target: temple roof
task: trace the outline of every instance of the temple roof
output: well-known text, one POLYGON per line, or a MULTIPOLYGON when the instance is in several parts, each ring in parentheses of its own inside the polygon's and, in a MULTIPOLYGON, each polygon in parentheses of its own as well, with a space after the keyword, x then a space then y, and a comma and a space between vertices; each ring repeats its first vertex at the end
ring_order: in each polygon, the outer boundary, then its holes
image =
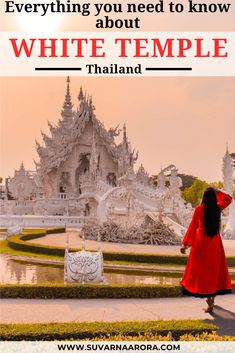
POLYGON ((81 136, 89 122, 91 122, 95 131, 101 139, 112 159, 117 163, 124 156, 129 164, 134 164, 137 158, 137 157, 131 149, 130 143, 128 142, 125 124, 123 131, 123 140, 118 146, 115 142, 115 137, 119 134, 120 130, 118 128, 106 130, 103 124, 97 118, 94 112, 95 108, 93 104, 92 97, 83 92, 81 87, 78 97, 79 105, 76 112, 71 109, 73 107, 70 94, 70 79, 67 77, 67 84, 65 100, 61 114, 61 119, 59 120, 57 125, 52 125, 49 121, 48 123, 51 137, 42 132, 42 137, 44 142, 44 146, 36 141, 36 148, 41 162, 36 163, 37 170, 41 172, 41 174, 46 174, 53 170, 58 168, 62 162, 66 160, 81 136))

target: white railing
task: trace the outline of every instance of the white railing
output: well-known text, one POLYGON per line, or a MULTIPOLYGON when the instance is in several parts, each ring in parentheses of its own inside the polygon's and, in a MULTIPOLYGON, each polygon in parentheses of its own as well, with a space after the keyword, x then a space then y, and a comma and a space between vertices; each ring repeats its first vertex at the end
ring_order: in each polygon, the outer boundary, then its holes
POLYGON ((172 219, 171 220, 170 216, 167 216, 163 217, 163 219, 164 223, 168 225, 174 230, 177 235, 182 237, 186 232, 187 230, 187 228, 186 228, 182 225, 178 223, 172 219))
POLYGON ((70 193, 56 193, 52 195, 51 196, 46 198, 43 196, 39 197, 40 201, 41 199, 46 200, 65 200, 77 198, 79 197, 74 194, 70 193))
POLYGON ((30 215, 25 215, 21 216, 17 215, 0 215, 0 227, 7 227, 15 225, 26 227, 30 227, 34 228, 37 227, 41 228, 52 227, 63 227, 65 226, 71 228, 81 228, 86 220, 91 219, 91 217, 61 216, 52 216, 30 215))

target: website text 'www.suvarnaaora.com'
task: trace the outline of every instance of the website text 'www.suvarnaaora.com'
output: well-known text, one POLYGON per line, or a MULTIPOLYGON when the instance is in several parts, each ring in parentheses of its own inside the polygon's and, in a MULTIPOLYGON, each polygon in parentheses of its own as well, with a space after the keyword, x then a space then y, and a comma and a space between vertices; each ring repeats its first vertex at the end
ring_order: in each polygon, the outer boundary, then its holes
POLYGON ((73 344, 69 343, 63 344, 57 344, 58 350, 61 351, 89 351, 94 352, 92 351, 99 352, 109 351, 122 352, 138 352, 136 351, 146 352, 146 353, 155 351, 157 352, 180 351, 180 344, 176 343, 161 343, 157 344, 148 342, 149 343, 136 343, 132 344, 122 343, 92 343, 82 344, 84 343, 78 344, 80 343, 73 344))

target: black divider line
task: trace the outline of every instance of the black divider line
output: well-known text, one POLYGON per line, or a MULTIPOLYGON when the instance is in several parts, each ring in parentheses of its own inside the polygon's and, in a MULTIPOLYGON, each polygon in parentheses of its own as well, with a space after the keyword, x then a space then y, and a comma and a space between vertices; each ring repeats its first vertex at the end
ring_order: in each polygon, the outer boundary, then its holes
POLYGON ((83 69, 81 68, 72 68, 70 67, 68 68, 64 67, 66 68, 57 67, 59 68, 53 67, 35 67, 35 71, 80 71, 83 69))
POLYGON ((148 67, 144 69, 147 71, 192 71, 192 68, 190 67, 148 67))

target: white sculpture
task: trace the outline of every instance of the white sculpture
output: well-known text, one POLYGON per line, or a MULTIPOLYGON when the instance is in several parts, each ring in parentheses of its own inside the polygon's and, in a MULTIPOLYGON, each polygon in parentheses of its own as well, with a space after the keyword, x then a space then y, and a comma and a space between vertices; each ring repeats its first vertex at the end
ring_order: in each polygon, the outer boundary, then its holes
POLYGON ((12 196, 18 200, 19 202, 23 202, 25 200, 30 199, 30 198, 36 191, 36 184, 34 180, 25 169, 23 163, 22 163, 19 170, 15 170, 15 174, 14 176, 9 183, 8 187, 10 192, 12 196))
POLYGON ((78 252, 69 252, 69 239, 67 234, 66 248, 65 252, 64 265, 64 279, 65 283, 104 283, 103 262, 103 256, 100 245, 97 252, 89 252, 85 250, 85 240, 83 234, 82 243, 82 250, 78 252))
POLYGON ((21 234, 23 230, 23 227, 21 226, 15 225, 11 225, 13 226, 9 226, 7 230, 7 236, 18 235, 16 234, 21 234))
POLYGON ((138 182, 144 185, 149 185, 150 181, 150 177, 149 175, 145 169, 142 164, 141 165, 138 170, 136 174, 136 178, 138 182))
POLYGON ((233 188, 233 168, 232 164, 233 162, 228 150, 228 144, 226 150, 224 157, 223 158, 223 166, 222 168, 223 174, 224 188, 225 192, 232 196, 233 188))
POLYGON ((234 199, 229 207, 229 214, 228 221, 225 228, 224 233, 225 233, 225 237, 231 239, 235 239, 235 201, 234 199))
POLYGON ((157 181, 157 186, 159 190, 164 191, 166 187, 165 185, 166 181, 165 176, 163 171, 161 170, 162 171, 158 174, 157 181))
MULTIPOLYGON (((223 158, 223 163, 222 170, 223 174, 224 188, 225 192, 232 196, 233 190, 233 161, 230 154, 229 155, 228 146, 227 144, 226 152, 223 158)), ((224 230, 224 234, 226 238, 235 238, 235 200, 233 200, 231 205, 229 206, 228 211, 228 220, 224 230)))

